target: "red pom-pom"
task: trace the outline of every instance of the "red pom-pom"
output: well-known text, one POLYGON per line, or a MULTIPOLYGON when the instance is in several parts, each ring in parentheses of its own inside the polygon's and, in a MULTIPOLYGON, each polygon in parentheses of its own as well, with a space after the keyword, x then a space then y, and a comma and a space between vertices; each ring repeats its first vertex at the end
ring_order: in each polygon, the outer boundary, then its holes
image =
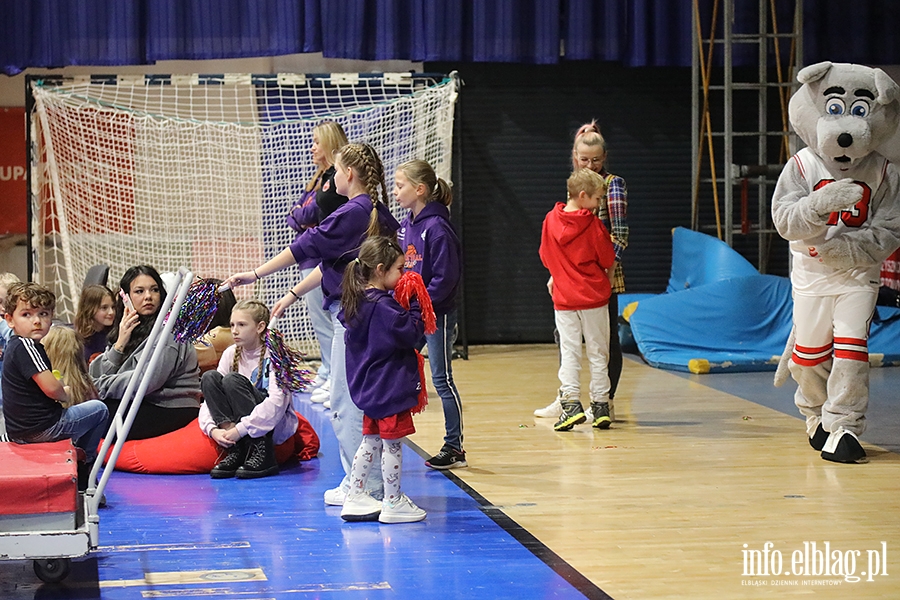
POLYGON ((401 277, 396 286, 394 292, 394 296, 397 302, 407 310, 410 308, 410 303, 413 296, 417 299, 420 306, 426 334, 433 334, 436 330, 436 317, 430 297, 428 293, 421 275, 413 271, 406 271, 401 277))
POLYGON ((417 405, 411 409, 411 414, 418 414, 424 411, 427 405, 428 399, 426 387, 426 382, 424 368, 424 358, 418 350, 415 351, 417 357, 418 369, 421 385, 421 389, 418 398, 417 405))

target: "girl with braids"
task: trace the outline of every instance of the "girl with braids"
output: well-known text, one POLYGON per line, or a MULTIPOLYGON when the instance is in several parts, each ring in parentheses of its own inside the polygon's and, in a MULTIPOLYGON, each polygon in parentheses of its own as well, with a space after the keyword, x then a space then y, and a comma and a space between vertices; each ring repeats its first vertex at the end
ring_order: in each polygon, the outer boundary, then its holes
MULTIPOLYGON (((122 277, 120 284, 122 292, 129 300, 129 307, 124 304, 122 297, 116 299, 116 319, 108 338, 111 344, 104 353, 91 362, 89 372, 111 416, 115 414, 141 356, 166 294, 162 279, 155 267, 143 265, 129 268, 122 277)), ((148 381, 145 395, 127 438, 134 440, 156 437, 182 428, 198 417, 201 396, 199 370, 195 349, 192 345, 179 343, 172 336, 159 342, 166 345, 154 370, 145 375, 148 381)))
POLYGON ((115 295, 106 285, 97 284, 85 286, 82 290, 74 322, 74 328, 83 341, 84 347, 83 354, 86 361, 90 363, 93 357, 105 351, 108 342, 107 337, 115 321, 116 314, 115 295))
POLYGON ((200 408, 199 425, 206 434, 225 450, 224 456, 210 472, 211 478, 258 478, 276 474, 279 470, 273 447, 287 440, 296 432, 298 421, 291 404, 292 395, 279 389, 264 342, 270 316, 269 310, 262 302, 255 300, 241 300, 231 312, 230 323, 234 343, 223 352, 217 369, 203 374, 201 384, 205 401, 200 408))
MULTIPOLYGON (((348 142, 345 133, 340 124, 334 121, 323 121, 314 127, 311 151, 312 159, 318 170, 288 214, 287 223, 300 236, 306 229, 316 226, 349 199, 336 191, 334 181, 334 154, 348 142)), ((333 335, 331 316, 322 305, 324 300, 320 287, 316 286, 306 294, 308 312, 321 352, 321 365, 317 372, 310 397, 312 402, 323 403, 330 399, 330 358, 333 335)), ((313 257, 298 263, 302 279, 309 275, 318 263, 313 257)))
MULTIPOLYGON (((355 259, 362 243, 370 234, 393 236, 399 227, 385 203, 387 199, 382 163, 372 147, 366 144, 352 143, 341 148, 335 156, 335 184, 337 192, 351 199, 322 221, 319 226, 307 230, 286 249, 256 269, 231 276, 226 282, 232 286, 245 285, 307 258, 314 258, 321 263, 310 275, 291 289, 273 308, 273 316, 278 317, 301 296, 317 285, 321 285, 324 298, 323 306, 330 312, 334 329, 331 359, 331 399, 332 423, 340 448, 341 460, 345 475, 340 485, 325 492, 324 501, 331 505, 342 505, 350 486, 349 474, 354 454, 360 443, 362 433, 362 412, 353 404, 347 384, 344 339, 345 328, 337 317, 341 307, 341 281, 346 265, 355 259)), ((380 476, 369 478, 369 491, 376 499, 383 495, 380 476)))
POLYGON ((415 432, 411 411, 417 404, 421 387, 416 350, 424 334, 424 324, 418 303, 413 299, 407 312, 391 295, 403 273, 404 255, 396 241, 385 237, 370 237, 362 245, 357 259, 349 264, 344 272, 341 320, 346 329, 347 378, 353 402, 363 411, 362 439, 353 459, 350 475, 350 489, 341 509, 341 517, 347 521, 378 520, 383 523, 401 523, 421 521, 427 515, 401 491, 402 455, 402 439, 415 432), (379 502, 365 492, 367 481, 376 474, 379 462, 384 489, 384 502, 379 502))
POLYGON ((450 220, 449 206, 452 201, 452 193, 446 181, 437 177, 430 164, 422 160, 412 160, 401 165, 395 173, 394 195, 401 207, 409 210, 409 215, 402 222, 397 238, 405 253, 405 268, 421 274, 433 304, 437 322, 437 330, 423 339, 428 348, 428 358, 434 387, 441 399, 445 423, 444 443, 440 451, 425 462, 428 467, 441 470, 468 466, 463 445, 463 428, 461 398, 453 380, 451 363, 457 318, 456 302, 461 276, 461 245, 450 220))
MULTIPOLYGON (((575 134, 572 152, 573 171, 586 168, 598 173, 606 181, 607 191, 597 211, 598 216, 611 236, 615 251, 615 263, 610 272, 611 294, 608 305, 609 319, 609 360, 608 367, 610 383, 609 404, 597 415, 588 415, 593 423, 601 425, 615 419, 612 404, 621 374, 623 361, 618 331, 618 294, 625 292, 622 258, 628 244, 629 230, 627 219, 627 191, 625 182, 622 177, 609 173, 605 166, 607 158, 607 147, 596 121, 592 119, 590 123, 582 125, 575 134)), ((549 406, 534 411, 534 416, 558 418, 562 411, 559 396, 549 406)), ((552 294, 552 276, 548 282, 548 288, 552 294)))

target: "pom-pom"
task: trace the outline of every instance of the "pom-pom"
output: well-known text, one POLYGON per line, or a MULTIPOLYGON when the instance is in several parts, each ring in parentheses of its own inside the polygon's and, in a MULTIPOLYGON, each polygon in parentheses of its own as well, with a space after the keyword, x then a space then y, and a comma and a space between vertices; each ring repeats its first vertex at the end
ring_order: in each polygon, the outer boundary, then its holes
POLYGON ((210 323, 215 315, 218 307, 218 280, 197 278, 190 287, 178 314, 173 330, 175 340, 181 343, 192 343, 200 339, 206 332, 210 323))
POLYGON ((419 378, 421 383, 420 390, 417 400, 417 405, 410 410, 411 414, 419 414, 426 408, 428 401, 424 368, 424 358, 418 350, 414 350, 417 358, 419 378))
POLYGON ((303 367, 305 360, 304 355, 288 346, 280 332, 271 328, 272 322, 265 335, 265 345, 268 352, 276 379, 280 388, 285 391, 296 392, 305 390, 311 382, 311 372, 303 367))
POLYGON ((394 292, 394 296, 397 302, 407 310, 410 308, 411 299, 415 297, 420 305, 422 317, 424 322, 426 334, 433 334, 436 330, 436 317, 430 297, 428 293, 421 275, 413 271, 406 271, 401 277, 396 286, 394 292))

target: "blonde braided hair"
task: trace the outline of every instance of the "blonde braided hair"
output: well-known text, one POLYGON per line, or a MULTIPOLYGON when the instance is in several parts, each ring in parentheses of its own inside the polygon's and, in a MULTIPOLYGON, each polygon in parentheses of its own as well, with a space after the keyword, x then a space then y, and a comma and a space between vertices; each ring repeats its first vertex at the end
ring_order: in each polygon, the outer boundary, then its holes
MULTIPOLYGON (((232 310, 232 313, 239 310, 248 313, 255 323, 264 322, 267 327, 270 320, 270 314, 269 310, 265 304, 258 300, 252 299, 238 301, 232 310)), ((252 383, 256 386, 263 379, 266 354, 265 340, 266 330, 265 328, 260 335, 261 348, 260 349, 257 380, 252 383)), ((236 347, 234 357, 232 363, 232 372, 237 372, 242 352, 242 347, 236 347)))
POLYGON ((382 235, 378 218, 377 205, 379 201, 387 203, 388 198, 383 165, 375 150, 369 144, 361 143, 351 143, 342 147, 338 152, 339 157, 337 159, 343 167, 353 170, 364 186, 373 203, 373 207, 367 232, 367 236, 382 235))

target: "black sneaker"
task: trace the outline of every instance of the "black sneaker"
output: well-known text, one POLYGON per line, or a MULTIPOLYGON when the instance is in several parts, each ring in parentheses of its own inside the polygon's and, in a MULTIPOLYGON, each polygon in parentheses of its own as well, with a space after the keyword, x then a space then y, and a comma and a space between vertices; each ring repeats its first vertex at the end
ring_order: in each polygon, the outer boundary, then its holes
POLYGON ((465 451, 458 450, 448 445, 444 445, 440 451, 434 456, 428 459, 425 463, 428 467, 439 470, 444 470, 458 468, 467 467, 465 451))
POLYGON ((599 429, 608 429, 612 423, 610 415, 609 404, 605 402, 591 402, 592 426, 599 429))
POLYGON ((574 426, 586 422, 586 416, 579 400, 571 401, 563 399, 561 403, 562 407, 562 413, 558 421, 554 426, 554 431, 570 431, 574 426))

